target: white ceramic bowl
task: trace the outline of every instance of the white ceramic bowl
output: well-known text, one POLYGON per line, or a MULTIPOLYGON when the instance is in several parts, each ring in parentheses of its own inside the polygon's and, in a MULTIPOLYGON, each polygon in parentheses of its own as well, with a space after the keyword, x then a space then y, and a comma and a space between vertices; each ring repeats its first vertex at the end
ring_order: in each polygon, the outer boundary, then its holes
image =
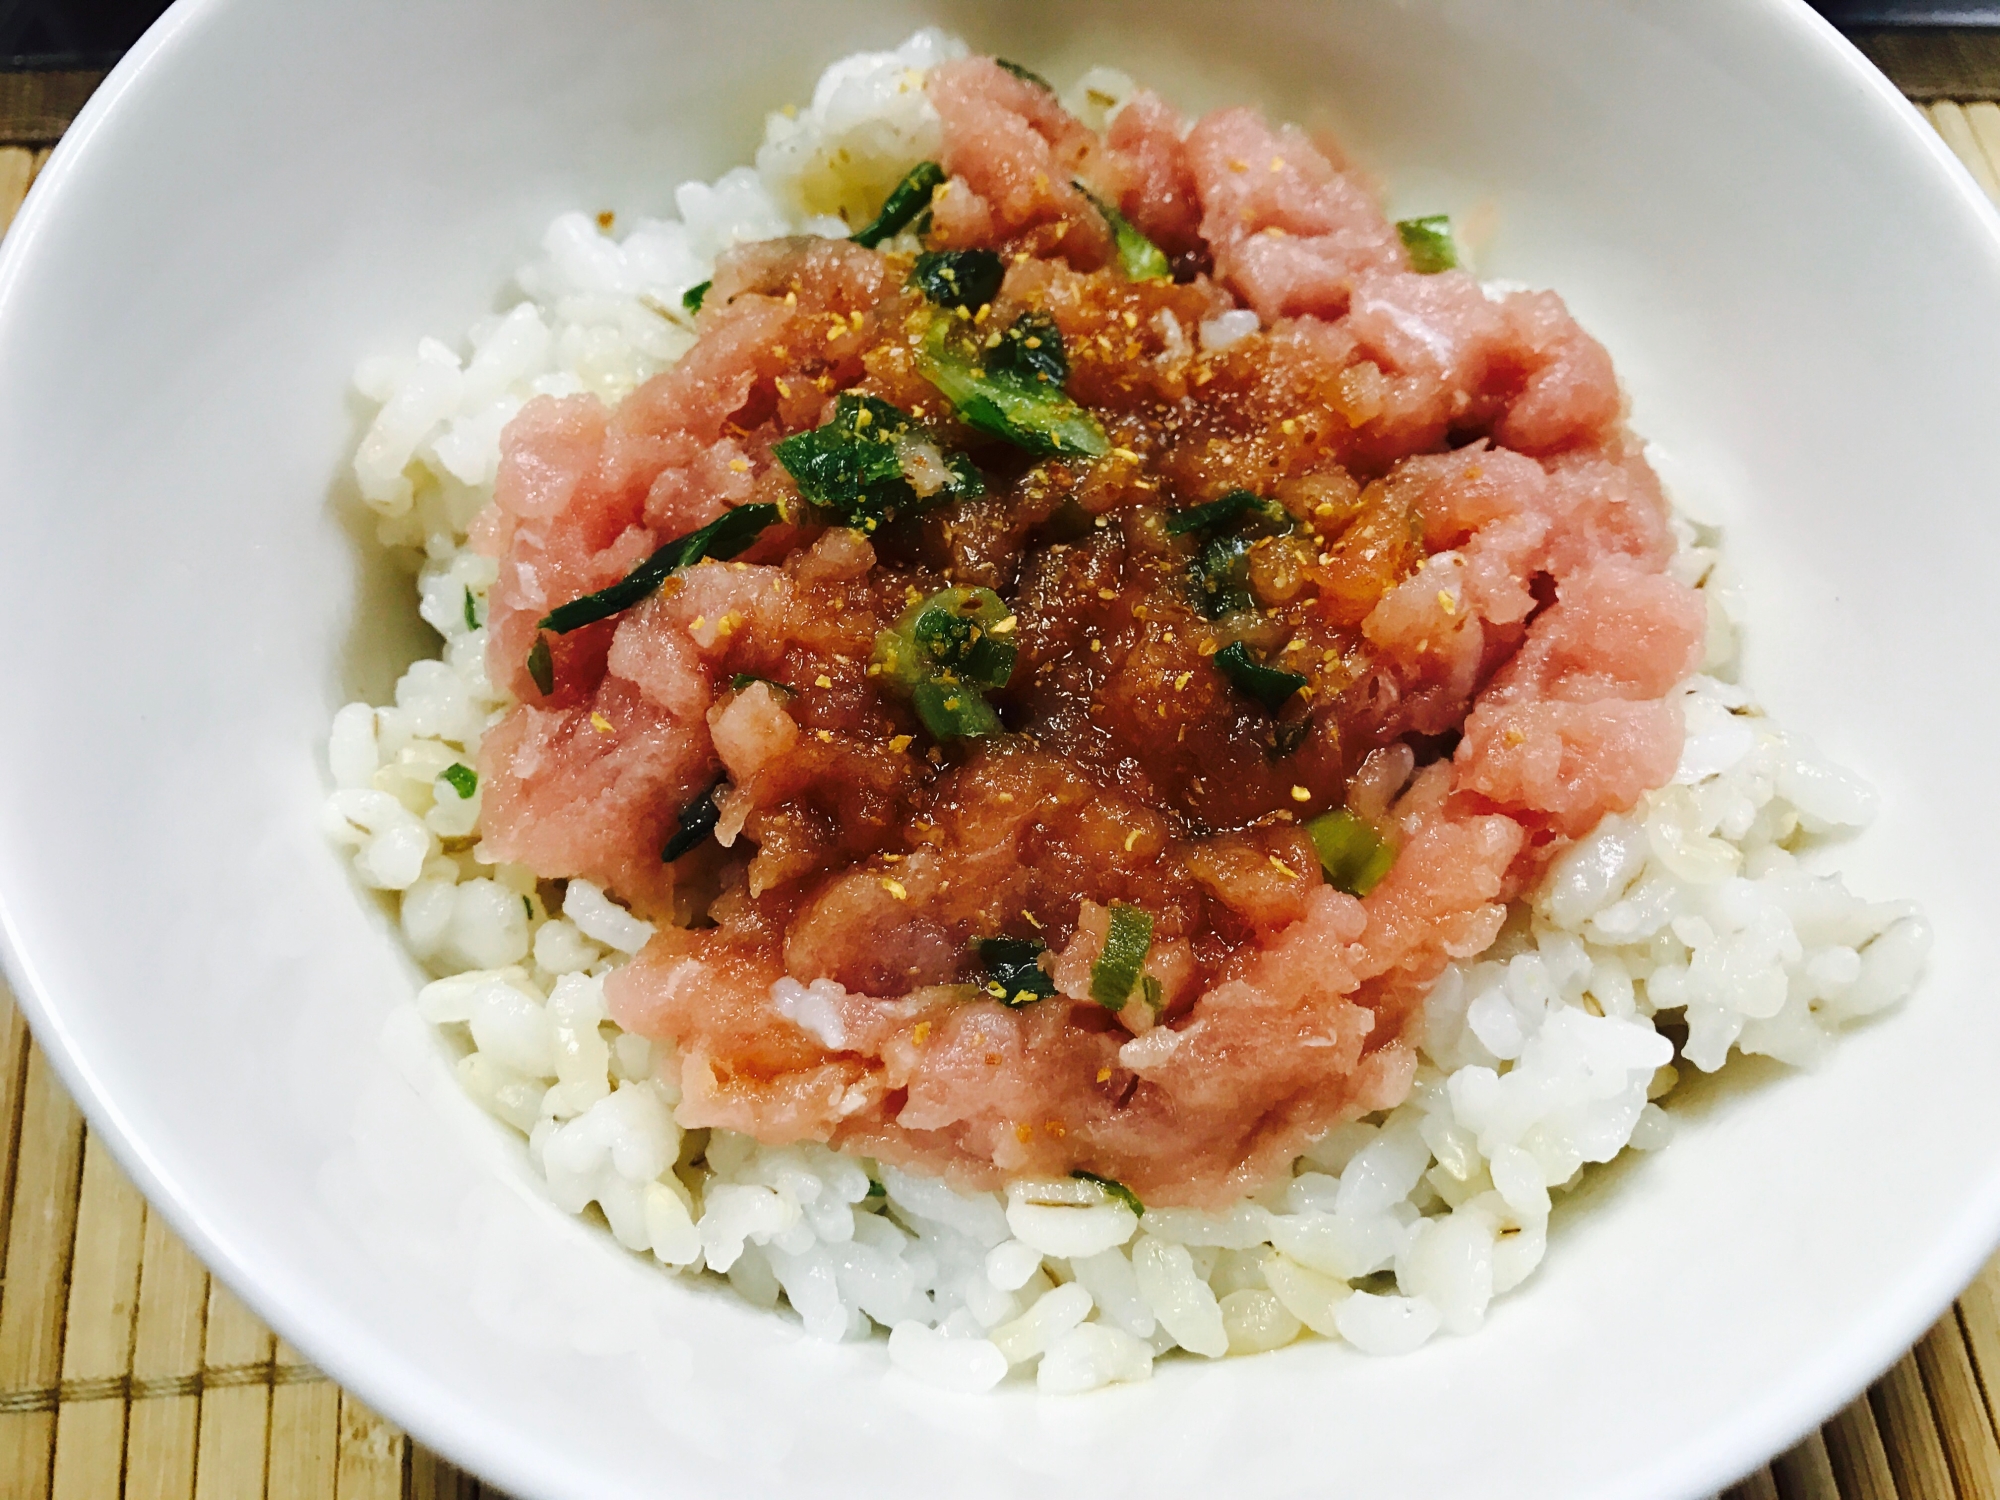
POLYGON ((1805 1431, 1896 1356, 1970 1276, 2000 1226, 2000 1024, 1988 976, 2000 804, 1977 779, 2000 722, 1986 621, 1999 542, 2000 223, 1919 118, 1803 5, 1785 0, 1399 0, 1009 4, 615 0, 185 0, 107 82, 38 184, 0 259, 0 598, 7 600, 7 732, 0 736, 0 899, 9 969, 37 1032, 100 1133, 211 1265, 308 1354, 426 1442, 524 1496, 1011 1495, 1682 1496, 1716 1488, 1805 1431), (543 1200, 513 1146, 459 1097, 408 1008, 414 971, 315 830, 327 719, 348 696, 383 693, 415 638, 396 584, 371 568, 344 509, 356 359, 469 323, 562 208, 663 211, 673 184, 744 158, 764 107, 800 96, 825 61, 929 21, 1061 74, 1094 57, 1173 80, 1191 106, 1251 97, 1298 115, 1329 109, 1405 213, 1497 204, 1502 225, 1483 270, 1560 289, 1619 358, 1640 428, 1664 445, 1684 500, 1723 519, 1750 592, 1749 677, 1773 708, 1883 790, 1886 816, 1846 860, 1862 890, 1923 900, 1939 940, 1920 994, 1807 1076, 1767 1067, 1691 1100, 1672 1149, 1611 1174, 1560 1212, 1547 1264, 1479 1333, 1385 1363, 1312 1341, 1254 1361, 1167 1361, 1150 1385, 1070 1400, 940 1398, 888 1372, 881 1343, 829 1348, 718 1293, 663 1277, 543 1200))

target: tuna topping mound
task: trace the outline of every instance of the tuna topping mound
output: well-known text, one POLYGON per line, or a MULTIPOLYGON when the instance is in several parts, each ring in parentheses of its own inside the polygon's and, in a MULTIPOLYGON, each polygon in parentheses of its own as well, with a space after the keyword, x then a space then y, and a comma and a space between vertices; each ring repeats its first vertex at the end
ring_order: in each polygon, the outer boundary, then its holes
POLYGON ((478 748, 482 858, 608 889, 657 930, 605 986, 618 1025, 670 1045, 682 1127, 728 1127, 768 1145, 816 1141, 973 1189, 1088 1172, 1160 1205, 1220 1206, 1266 1186, 1332 1126, 1398 1105, 1412 1087, 1422 998, 1447 965, 1489 948, 1508 908, 1567 846, 1674 775, 1684 734, 1675 688, 1701 663, 1705 605, 1665 571, 1676 550, 1665 499, 1624 419, 1610 359, 1553 294, 1482 290, 1437 222, 1389 223, 1368 184, 1315 139, 1234 108, 1192 124, 1142 90, 1097 133, 1020 70, 962 57, 924 76, 942 142, 855 232, 741 243, 696 290, 693 347, 613 407, 591 394, 535 396, 506 427, 494 494, 472 541, 498 568, 484 620, 491 683, 517 700, 478 748))

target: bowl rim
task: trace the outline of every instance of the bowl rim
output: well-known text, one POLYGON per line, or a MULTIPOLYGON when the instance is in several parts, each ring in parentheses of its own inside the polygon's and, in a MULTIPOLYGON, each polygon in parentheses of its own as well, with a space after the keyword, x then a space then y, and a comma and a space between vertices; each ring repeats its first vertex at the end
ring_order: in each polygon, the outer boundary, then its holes
MULTIPOLYGON (((102 1145, 206 1268, 325 1375, 426 1446, 459 1466, 525 1496, 571 1493, 550 1452, 491 1422, 433 1381, 416 1373, 366 1327, 329 1309, 278 1264, 247 1251, 230 1228, 196 1200, 135 1131, 62 1021, 62 1005, 43 982, 27 936, 0 902, 0 967, 32 1036, 102 1145)), ((1747 1474, 1819 1427, 1902 1357, 1968 1285, 2000 1242, 2000 1170, 1967 1194, 1951 1232, 1882 1287, 1870 1316, 1857 1320, 1840 1344, 1845 1357, 1797 1371, 1780 1399, 1762 1403, 1763 1421, 1713 1427, 1649 1483, 1625 1475, 1621 1495, 1711 1494, 1747 1474)), ((72 179, 91 170, 100 137, 123 119, 130 98, 194 45, 214 17, 261 0, 177 0, 112 68, 55 146, 0 245, 0 324, 9 318, 42 231, 72 179)), ((1830 85, 1845 85, 1888 141, 1893 131, 1942 177, 1932 177, 1970 217, 1967 231, 1984 235, 2000 269, 2000 209, 1911 101, 1808 0, 1736 0, 1744 24, 1768 25, 1830 85)))

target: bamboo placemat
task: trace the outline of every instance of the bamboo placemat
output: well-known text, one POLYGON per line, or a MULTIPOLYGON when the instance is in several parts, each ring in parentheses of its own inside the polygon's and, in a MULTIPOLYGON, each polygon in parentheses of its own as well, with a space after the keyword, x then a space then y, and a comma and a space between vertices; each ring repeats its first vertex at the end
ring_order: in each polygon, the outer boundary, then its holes
MULTIPOLYGON (((504 1500, 503 1496, 431 1454, 328 1380, 268 1330, 193 1258, 91 1137, 0 983, 0 1500, 504 1500)), ((1803 1443, 1731 1489, 1725 1500, 2000 1500, 2000 1257, 1996 1257, 1944 1318, 1867 1393, 1803 1443)), ((2000 202, 2000 103, 1941 100, 1925 106, 1930 119, 1988 192, 2000 202)), ((0 231, 4 231, 48 152, 0 146, 0 231)))

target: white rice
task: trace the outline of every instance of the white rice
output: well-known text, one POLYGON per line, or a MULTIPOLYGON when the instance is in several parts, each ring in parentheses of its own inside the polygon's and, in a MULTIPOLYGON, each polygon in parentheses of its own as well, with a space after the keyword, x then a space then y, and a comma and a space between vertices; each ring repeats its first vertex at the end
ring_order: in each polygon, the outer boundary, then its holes
MULTIPOLYGON (((839 1341, 887 1328, 890 1360, 919 1380, 974 1392, 1031 1369, 1041 1390, 1065 1394, 1149 1377, 1154 1358, 1177 1348, 1210 1358, 1270 1350, 1309 1334, 1385 1355, 1479 1328, 1492 1298, 1519 1285, 1542 1259, 1553 1201, 1591 1164, 1668 1141, 1673 1116, 1661 1106, 1685 1066, 1714 1072, 1739 1052, 1810 1066, 1843 1027, 1907 994, 1930 944, 1927 924, 1909 903, 1869 904, 1799 861, 1800 841, 1867 822, 1872 794, 1763 716, 1731 677, 1734 599, 1710 534, 1680 521, 1679 577, 1706 590, 1712 627, 1705 671, 1681 687, 1689 734, 1674 780, 1566 852, 1487 954, 1447 970, 1424 1006, 1417 1086, 1399 1109, 1335 1129, 1305 1152, 1286 1181, 1225 1213, 1131 1209, 1083 1181, 1016 1182, 1003 1194, 974 1194, 815 1146, 768 1148, 729 1132, 684 1134, 658 1047, 607 1020, 602 980, 653 931, 586 881, 541 883, 524 867, 485 863, 476 840, 481 796, 462 796, 442 772, 476 763, 480 737, 508 707, 485 673, 484 599, 496 567, 466 547, 466 528, 491 497, 502 427, 531 396, 589 391, 615 403, 693 342, 680 299, 728 245, 784 233, 841 233, 938 141, 921 71, 964 45, 926 30, 893 53, 855 55, 829 68, 805 111, 771 115, 756 165, 677 190, 678 220, 642 220, 613 236, 582 212, 556 219, 511 311, 476 324, 459 350, 427 338, 409 357, 368 361, 356 384, 380 408, 355 457, 355 474, 384 546, 420 552, 419 606, 443 647, 403 675, 391 706, 347 705, 332 722, 325 826, 367 886, 397 893, 404 940, 432 975, 417 1004, 449 1043, 467 1093, 526 1138, 526 1157, 565 1212, 597 1210, 621 1245, 677 1271, 723 1275, 751 1303, 788 1306, 813 1335, 839 1341)), ((1101 68, 1087 76, 1086 116, 1099 125, 1133 85, 1101 68)), ((826 1008, 820 988, 781 981, 777 1005, 808 1027, 826 1008)), ((1201 328, 1204 345, 1220 348, 1252 331, 1254 314, 1231 313, 1201 328)))

